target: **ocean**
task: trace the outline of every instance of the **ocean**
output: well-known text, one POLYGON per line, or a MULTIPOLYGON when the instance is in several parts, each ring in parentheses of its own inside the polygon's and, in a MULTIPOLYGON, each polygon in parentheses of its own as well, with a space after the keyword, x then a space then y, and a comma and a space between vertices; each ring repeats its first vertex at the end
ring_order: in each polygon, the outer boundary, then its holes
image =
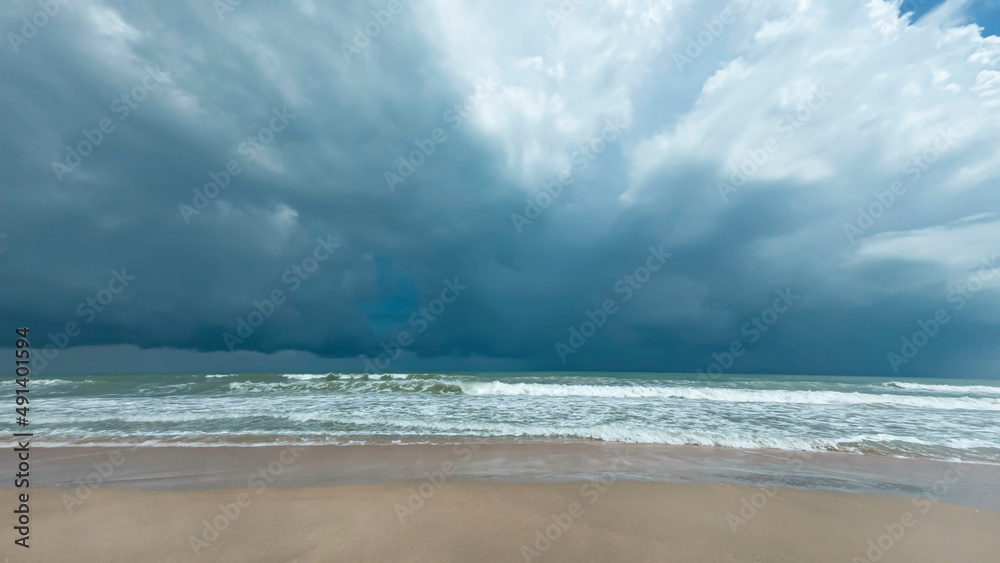
MULTIPOLYGON (((576 373, 276 374, 207 374, 44 376, 31 380, 30 426, 36 447, 79 445, 209 446, 226 445, 455 443, 464 441, 567 442, 592 441, 717 446, 740 448, 848 452, 857 454, 1000 464, 1000 382, 984 380, 769 376, 724 376, 705 381, 692 374, 576 373)), ((6 432, 19 432, 10 416, 0 426, 6 432)), ((0 382, 11 396, 15 384, 11 378, 0 382)))

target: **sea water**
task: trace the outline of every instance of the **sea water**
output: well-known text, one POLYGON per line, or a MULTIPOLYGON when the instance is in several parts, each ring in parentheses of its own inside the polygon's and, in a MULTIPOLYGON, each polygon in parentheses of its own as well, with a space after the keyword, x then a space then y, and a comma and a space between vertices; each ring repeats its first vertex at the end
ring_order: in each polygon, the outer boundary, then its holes
MULTIPOLYGON (((212 445, 448 443, 467 441, 600 441, 841 452, 1000 464, 1000 382, 984 380, 768 376, 722 376, 711 380, 694 374, 577 373, 210 374, 47 376, 31 380, 30 426, 36 447, 68 445, 212 445)), ((4 432, 19 432, 8 416, 0 425, 4 432)), ((14 387, 9 378, 0 387, 14 387)))

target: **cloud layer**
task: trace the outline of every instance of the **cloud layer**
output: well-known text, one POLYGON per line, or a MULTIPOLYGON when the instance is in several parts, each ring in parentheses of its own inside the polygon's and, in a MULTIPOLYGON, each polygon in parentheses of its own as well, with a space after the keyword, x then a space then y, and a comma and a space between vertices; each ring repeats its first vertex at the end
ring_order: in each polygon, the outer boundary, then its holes
POLYGON ((39 343, 104 348, 169 369, 189 365, 192 351, 245 360, 247 352, 283 353, 290 361, 350 367, 401 350, 397 365, 585 370, 717 371, 736 372, 993 377, 998 373, 1000 128, 1000 40, 977 27, 965 2, 947 1, 917 21, 884 0, 550 2, 375 1, 351 7, 301 0, 290 5, 187 3, 142 7, 116 2, 74 2, 40 18, 38 4, 17 1, 0 19, 9 43, 0 58, 0 155, 5 173, 0 178, 0 311, 8 326, 30 325, 39 343), (660 247, 669 256, 654 272, 648 258, 660 247), (456 296, 442 291, 455 282, 469 287, 456 296), (927 329, 941 308, 950 320, 927 329), (112 271, 135 277, 123 287, 112 271), (616 311, 595 318, 610 299, 616 311), (778 303, 782 291, 799 299, 778 303))

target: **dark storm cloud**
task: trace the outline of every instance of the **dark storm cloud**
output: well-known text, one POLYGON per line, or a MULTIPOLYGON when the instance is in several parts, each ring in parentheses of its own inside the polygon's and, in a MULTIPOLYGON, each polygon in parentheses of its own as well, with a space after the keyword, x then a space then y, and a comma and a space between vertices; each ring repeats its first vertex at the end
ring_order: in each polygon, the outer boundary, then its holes
MULTIPOLYGON (((339 8, 302 1, 291 6, 243 3, 220 16, 209 2, 140 7, 120 2, 68 4, 29 40, 0 57, 0 154, 2 169, 0 297, 5 326, 28 325, 38 335, 61 333, 70 321, 80 326, 69 346, 134 345, 170 369, 192 369, 190 352, 211 352, 212 366, 245 365, 253 352, 281 353, 293 363, 314 367, 326 357, 339 369, 362 368, 359 355, 374 357, 403 330, 414 334, 403 359, 422 366, 681 371, 704 370, 738 340, 747 348, 726 372, 892 374, 886 355, 942 306, 955 317, 905 369, 905 375, 957 376, 962 369, 995 366, 996 293, 984 290, 964 313, 945 300, 955 279, 936 266, 850 245, 841 227, 872 195, 866 186, 857 197, 827 196, 849 191, 859 178, 841 175, 817 180, 790 173, 739 192, 723 204, 716 188, 720 164, 682 154, 670 162, 641 148, 713 103, 706 82, 718 65, 707 57, 684 79, 672 73, 671 43, 636 64, 654 71, 629 74, 612 61, 591 84, 595 98, 633 87, 629 125, 583 166, 570 164, 572 151, 598 137, 605 120, 621 118, 618 106, 591 103, 572 119, 536 118, 535 105, 565 110, 561 65, 534 82, 522 73, 539 65, 537 52, 582 69, 589 57, 528 37, 519 43, 488 37, 450 53, 446 39, 428 40, 428 25, 439 25, 442 38, 469 33, 475 23, 434 3, 404 3, 367 42, 357 34, 387 6, 378 2, 339 8), (526 199, 568 166, 575 179, 519 234, 510 214, 526 214, 526 199), (561 359, 556 349, 610 298, 617 310, 579 349, 561 359), (753 319, 772 307, 780 290, 802 296, 751 342, 753 319), (439 314, 425 313, 449 282, 469 286, 439 314), (428 154, 401 182, 387 181, 386 172, 401 173, 399 161, 423 147, 428 154), (671 256, 638 287, 631 281, 660 246, 671 256), (76 165, 67 150, 88 139, 97 146, 76 165), (567 142, 561 132, 577 119, 592 129, 567 142), (568 162, 558 165, 531 155, 564 153, 568 162), (467 116, 454 108, 479 93, 467 116), (496 92, 480 87, 492 79, 496 92)), ((871 232, 909 232, 943 224, 932 202, 914 194, 871 232)), ((23 1, 8 8, 1 26, 16 33, 38 5, 23 1)), ((981 212, 982 192, 972 191, 952 207, 970 210, 949 220, 981 212)), ((865 180, 884 189, 899 172, 895 164, 865 180)), ((943 183, 967 158, 927 173, 943 183)), ((849 162, 879 161, 877 146, 849 162)), ((743 127, 736 119, 717 131, 720 138, 743 127)), ((832 116, 807 125, 834 132, 832 116)), ((492 21, 498 29, 517 29, 512 19, 492 21)), ((717 48, 738 49, 741 43, 728 36, 717 48)), ((584 12, 562 25, 593 23, 584 12)), ((133 348, 117 346, 115 354, 142 356, 133 348)), ((837 84, 841 99, 850 98, 850 84, 837 84)), ((818 147, 804 132, 794 143, 818 147)), ((837 132, 843 148, 855 132, 837 132)), ((537 13, 532 29, 549 30, 537 13)))

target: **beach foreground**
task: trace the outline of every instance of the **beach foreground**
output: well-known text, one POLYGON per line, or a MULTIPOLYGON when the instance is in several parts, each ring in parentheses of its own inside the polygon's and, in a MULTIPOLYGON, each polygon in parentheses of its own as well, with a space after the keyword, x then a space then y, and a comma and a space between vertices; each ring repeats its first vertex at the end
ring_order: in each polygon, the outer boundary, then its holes
MULTIPOLYGON (((923 505, 906 497, 778 489, 751 515, 742 501, 760 504, 762 489, 741 486, 618 481, 602 483, 449 483, 419 503, 412 500, 419 484, 340 485, 315 488, 252 488, 185 491, 138 491, 98 489, 69 513, 62 489, 33 490, 31 549, 12 553, 14 561, 263 561, 681 561, 702 562, 821 561, 866 561, 869 544, 894 533, 899 538, 881 540, 886 549, 871 552, 880 561, 932 562, 989 561, 1000 549, 1000 513, 941 503, 923 505), (742 509, 745 523, 732 526, 742 509)), ((5 528, 3 544, 11 547, 11 528, 5 528)))
MULTIPOLYGON (((41 448, 31 451, 30 549, 13 548, 14 529, 5 525, 0 538, 10 561, 477 561, 690 561, 694 562, 849 561, 991 561, 1000 550, 1000 467, 988 465, 830 453, 602 443, 498 443, 444 445, 100 448, 41 448)), ((22 489, 7 489, 0 492, 12 501, 22 489)), ((0 466, 5 473, 15 469, 4 461, 0 466)))

